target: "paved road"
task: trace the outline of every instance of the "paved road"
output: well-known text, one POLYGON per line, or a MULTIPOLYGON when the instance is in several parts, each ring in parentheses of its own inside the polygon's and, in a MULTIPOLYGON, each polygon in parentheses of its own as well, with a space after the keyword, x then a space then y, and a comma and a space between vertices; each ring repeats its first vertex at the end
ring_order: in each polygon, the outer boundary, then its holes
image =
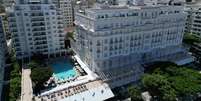
POLYGON ((33 93, 32 86, 31 77, 30 79, 31 69, 22 69, 22 79, 21 84, 22 82, 21 95, 21 101, 32 101, 33 93))

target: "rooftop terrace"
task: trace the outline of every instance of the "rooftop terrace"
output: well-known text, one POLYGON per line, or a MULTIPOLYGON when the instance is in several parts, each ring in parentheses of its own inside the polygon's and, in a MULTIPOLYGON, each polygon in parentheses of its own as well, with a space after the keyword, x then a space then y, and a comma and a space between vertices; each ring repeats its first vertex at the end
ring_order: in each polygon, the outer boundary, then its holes
POLYGON ((107 84, 102 82, 101 80, 95 80, 86 83, 73 86, 71 86, 67 88, 60 90, 56 92, 52 92, 47 94, 48 93, 41 94, 40 96, 36 97, 35 98, 36 101, 101 101, 105 100, 114 96, 112 92, 107 84))

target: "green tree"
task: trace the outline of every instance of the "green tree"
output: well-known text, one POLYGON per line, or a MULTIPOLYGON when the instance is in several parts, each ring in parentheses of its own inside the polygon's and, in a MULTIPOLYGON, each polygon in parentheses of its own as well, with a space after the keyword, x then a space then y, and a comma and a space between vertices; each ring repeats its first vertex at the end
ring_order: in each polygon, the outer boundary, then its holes
POLYGON ((41 67, 41 65, 35 61, 33 60, 27 64, 28 67, 32 69, 39 67, 41 67))
POLYGON ((47 67, 40 67, 38 68, 33 68, 31 74, 31 78, 33 82, 37 85, 38 84, 43 84, 45 82, 52 76, 53 72, 51 68, 47 67))
POLYGON ((139 88, 139 87, 134 86, 130 86, 128 89, 128 92, 131 97, 131 101, 142 101, 141 92, 139 88))
POLYGON ((21 77, 20 72, 20 67, 18 63, 16 62, 15 61, 12 65, 12 69, 11 74, 10 73, 11 78, 21 77))
POLYGON ((32 57, 32 62, 34 62, 41 65, 44 65, 45 57, 43 54, 38 53, 34 53, 32 57))
POLYGON ((34 92, 37 93, 44 88, 44 85, 43 84, 52 76, 53 72, 51 68, 47 67, 36 67, 38 68, 33 68, 31 74, 31 80, 32 78, 34 92))
POLYGON ((74 36, 74 32, 69 32, 67 33, 66 34, 65 39, 68 40, 73 39, 71 40, 75 40, 74 36))
POLYGON ((149 89, 147 90, 152 94, 150 95, 157 96, 158 96, 159 99, 167 101, 175 101, 176 99, 176 92, 175 90, 171 88, 171 86, 170 81, 169 83, 167 77, 159 74, 146 74, 145 76, 144 74, 144 78, 143 76, 142 82, 145 88, 149 89))
POLYGON ((153 72, 148 74, 145 74, 142 79, 142 83, 145 88, 153 95, 158 97, 160 99, 166 101, 173 101, 177 99, 175 98, 178 98, 182 100, 187 98, 194 99, 198 96, 196 95, 201 92, 201 75, 198 71, 190 69, 185 67, 178 66, 172 65, 174 66, 163 67, 159 67, 153 70, 153 72))
POLYGON ((184 37, 183 42, 190 45, 193 45, 193 43, 200 43, 201 41, 201 39, 195 35, 193 34, 188 33, 184 34, 184 37))
POLYGON ((10 91, 11 96, 17 99, 19 96, 21 92, 21 87, 18 85, 21 85, 21 80, 18 76, 17 78, 11 79, 10 81, 10 85, 11 93, 10 91))

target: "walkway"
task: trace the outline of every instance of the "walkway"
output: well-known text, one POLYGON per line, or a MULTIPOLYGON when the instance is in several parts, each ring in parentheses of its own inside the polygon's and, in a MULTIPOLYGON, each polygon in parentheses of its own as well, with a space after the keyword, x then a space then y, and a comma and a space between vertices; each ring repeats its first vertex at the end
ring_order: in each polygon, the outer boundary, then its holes
POLYGON ((30 76, 31 72, 31 69, 22 69, 22 79, 21 84, 22 82, 21 86, 22 84, 21 91, 21 101, 32 101, 32 100, 33 94, 32 96, 33 93, 32 88, 32 84, 30 76))

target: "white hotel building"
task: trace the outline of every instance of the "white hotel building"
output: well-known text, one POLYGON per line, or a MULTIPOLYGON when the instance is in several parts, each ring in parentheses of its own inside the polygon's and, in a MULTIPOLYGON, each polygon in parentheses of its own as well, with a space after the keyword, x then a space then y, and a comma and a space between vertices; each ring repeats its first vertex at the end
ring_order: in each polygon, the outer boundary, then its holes
POLYGON ((183 10, 183 6, 167 5, 145 5, 144 6, 112 5, 103 5, 88 9, 82 12, 76 13, 75 17, 76 31, 76 40, 73 44, 74 49, 76 52, 89 68, 96 73, 105 81, 109 83, 112 88, 127 84, 133 82, 138 81, 143 73, 144 69, 142 64, 157 61, 171 61, 176 63, 180 65, 193 61, 193 58, 189 55, 186 52, 182 47, 182 42, 184 31, 185 25, 186 15, 183 10))
POLYGON ((33 53, 38 53, 43 54, 47 57, 52 57, 59 56, 63 54, 65 54, 64 41, 64 36, 63 17, 61 14, 60 10, 56 8, 56 6, 50 1, 52 0, 17 0, 16 3, 11 10, 8 11, 9 21, 9 25, 12 36, 13 46, 16 52, 16 55, 18 59, 29 57, 33 55, 33 53))

